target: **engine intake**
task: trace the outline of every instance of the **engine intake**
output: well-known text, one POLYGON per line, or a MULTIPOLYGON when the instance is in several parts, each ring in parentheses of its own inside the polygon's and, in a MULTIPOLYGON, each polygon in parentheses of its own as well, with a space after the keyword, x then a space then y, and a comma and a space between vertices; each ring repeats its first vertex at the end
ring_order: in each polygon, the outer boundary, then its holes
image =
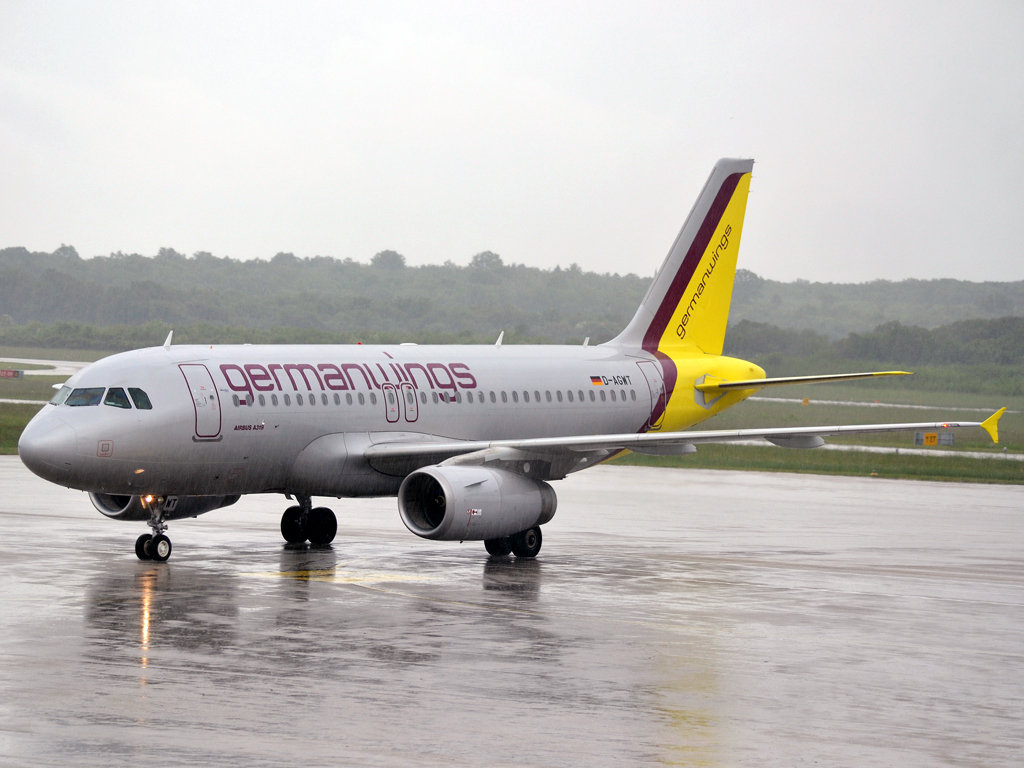
POLYGON ((90 499, 97 510, 111 519, 139 521, 150 519, 149 503, 155 503, 162 503, 162 519, 166 521, 197 516, 213 510, 229 506, 238 501, 240 495, 224 496, 167 496, 160 502, 160 497, 153 497, 155 501, 143 503, 143 497, 90 493, 90 499))
POLYGON ((429 466, 408 474, 398 493, 399 510, 403 522, 410 531, 421 537, 438 540, 481 540, 505 537, 551 520, 557 508, 557 497, 549 484, 510 472, 479 467, 443 466, 429 466))

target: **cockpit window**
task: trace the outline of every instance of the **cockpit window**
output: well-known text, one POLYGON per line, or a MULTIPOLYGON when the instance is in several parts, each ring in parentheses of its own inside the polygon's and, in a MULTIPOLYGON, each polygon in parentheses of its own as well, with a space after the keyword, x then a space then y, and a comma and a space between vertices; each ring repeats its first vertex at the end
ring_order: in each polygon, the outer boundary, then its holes
POLYGON ((99 388, 79 388, 72 391, 64 403, 69 406, 94 406, 99 405, 102 399, 105 388, 101 387, 99 388))
POLYGON ((127 396, 122 388, 110 388, 104 400, 104 405, 112 406, 117 408, 130 409, 131 405, 127 396))
POLYGON ((128 388, 128 392, 137 409, 144 410, 148 410, 152 409, 152 404, 147 394, 142 389, 136 388, 128 388))
POLYGON ((69 386, 62 386, 50 401, 50 404, 57 405, 63 404, 68 397, 72 390, 69 386))

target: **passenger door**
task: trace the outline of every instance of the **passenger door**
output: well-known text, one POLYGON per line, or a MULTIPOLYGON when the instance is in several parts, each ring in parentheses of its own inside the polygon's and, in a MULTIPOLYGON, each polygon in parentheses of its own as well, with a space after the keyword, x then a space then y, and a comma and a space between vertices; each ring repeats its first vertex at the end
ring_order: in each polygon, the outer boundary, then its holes
POLYGON ((213 379, 205 365, 201 364, 180 364, 179 367, 186 381, 192 397, 195 413, 195 438, 206 440, 216 439, 220 435, 221 427, 221 412, 218 394, 213 379))

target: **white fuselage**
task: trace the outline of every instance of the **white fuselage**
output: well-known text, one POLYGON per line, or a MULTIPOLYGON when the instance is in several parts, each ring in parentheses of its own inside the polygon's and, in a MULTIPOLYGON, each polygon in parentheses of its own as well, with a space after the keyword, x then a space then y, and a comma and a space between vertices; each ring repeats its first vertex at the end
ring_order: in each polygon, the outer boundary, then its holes
POLYGON ((380 346, 247 345, 241 346, 172 346, 117 354, 84 368, 67 383, 69 388, 142 389, 153 404, 150 410, 105 405, 48 405, 31 421, 20 442, 22 460, 38 474, 62 485, 97 493, 207 495, 294 491, 339 496, 395 494, 402 478, 372 469, 362 457, 370 443, 428 439, 493 440, 644 431, 648 424, 661 381, 645 375, 638 363, 655 359, 643 352, 628 355, 611 346, 380 346), (312 460, 316 468, 312 477, 301 472, 312 460))

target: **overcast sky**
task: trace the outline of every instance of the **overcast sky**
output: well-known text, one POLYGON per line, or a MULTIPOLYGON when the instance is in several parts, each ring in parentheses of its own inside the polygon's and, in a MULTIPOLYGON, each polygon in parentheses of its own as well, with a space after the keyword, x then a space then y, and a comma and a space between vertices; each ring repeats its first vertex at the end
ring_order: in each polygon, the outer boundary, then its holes
POLYGON ((86 256, 118 251, 153 254, 162 246, 243 258, 269 258, 279 251, 367 260, 378 250, 397 249, 413 264, 467 261, 478 251, 493 250, 508 260, 546 268, 577 262, 587 270, 651 274, 660 263, 714 162, 722 156, 756 158, 739 265, 771 278, 846 282, 905 277, 1024 280, 1024 2, 900 4, 684 3, 254 3, 238 3, 82 3, 0 2, 0 243, 49 252, 66 242, 86 256))

